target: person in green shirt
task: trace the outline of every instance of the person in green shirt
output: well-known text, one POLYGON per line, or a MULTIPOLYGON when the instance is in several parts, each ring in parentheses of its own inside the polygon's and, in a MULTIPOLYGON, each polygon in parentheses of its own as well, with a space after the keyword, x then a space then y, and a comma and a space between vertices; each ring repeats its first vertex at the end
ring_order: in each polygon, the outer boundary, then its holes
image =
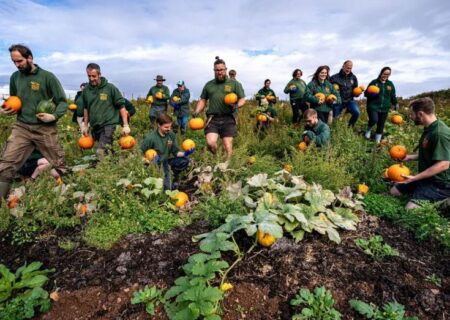
POLYGON ((266 79, 264 82, 264 87, 259 90, 255 97, 258 102, 257 114, 256 115, 257 119, 256 128, 257 131, 264 132, 268 127, 270 123, 276 121, 277 113, 276 109, 274 108, 274 104, 277 100, 275 93, 270 87, 271 83, 271 79, 266 79), (260 114, 264 115, 266 121, 261 121, 257 118, 260 114))
POLYGON ((318 114, 316 110, 312 109, 307 109, 304 114, 305 122, 305 130, 302 134, 303 141, 308 145, 311 143, 315 143, 316 146, 319 147, 325 146, 329 144, 331 135, 329 126, 318 118, 318 114))
POLYGON ((393 83, 388 79, 391 74, 391 67, 383 67, 381 70, 377 79, 371 81, 364 93, 365 97, 367 98, 368 126, 365 137, 370 140, 372 127, 376 124, 376 128, 375 139, 376 143, 380 143, 384 129, 384 126, 391 106, 394 106, 395 110, 398 110, 398 102, 396 96, 396 91, 393 83), (375 86, 379 88, 379 93, 375 94, 369 92, 371 86, 375 86))
POLYGON ((245 94, 241 84, 237 80, 232 80, 227 77, 227 68, 224 60, 217 57, 214 63, 214 79, 206 83, 201 94, 195 110, 192 116, 196 117, 204 110, 208 101, 208 107, 206 114, 208 119, 205 128, 206 140, 208 148, 212 153, 216 153, 218 138, 222 138, 223 146, 229 160, 231 158, 233 150, 233 139, 237 133, 237 124, 236 122, 237 110, 245 104, 245 94), (227 105, 224 100, 226 95, 232 93, 236 94, 238 101, 227 105))
POLYGON ((155 124, 156 119, 159 115, 163 113, 167 113, 167 108, 170 96, 170 92, 168 87, 162 83, 167 80, 161 75, 157 75, 155 79, 156 85, 152 86, 149 90, 147 94, 147 100, 151 96, 153 100, 149 110, 149 116, 151 124, 155 124))
POLYGON ((419 207, 418 200, 438 201, 450 198, 450 128, 442 121, 438 119, 435 113, 435 105, 431 98, 426 97, 415 100, 410 103, 410 115, 415 124, 424 126, 424 130, 420 139, 418 153, 412 154, 408 154, 403 161, 409 161, 418 160, 418 174, 410 176, 404 176, 406 179, 391 188, 390 193, 395 196, 400 196, 404 194, 412 194, 411 200, 406 204, 406 208, 409 209, 419 207))
POLYGON ((308 107, 305 97, 306 83, 305 81, 301 79, 303 74, 301 69, 295 69, 292 74, 292 78, 287 84, 284 90, 284 93, 289 94, 293 117, 292 115, 292 121, 294 125, 298 126, 300 122, 302 116, 305 111, 308 107))
POLYGON ((152 161, 157 164, 163 166, 164 174, 164 190, 170 190, 177 189, 179 176, 181 172, 185 170, 189 163, 188 156, 192 154, 195 150, 195 149, 188 150, 184 152, 180 151, 175 134, 171 131, 173 119, 167 114, 160 114, 156 120, 157 128, 145 137, 140 147, 143 153, 150 149, 153 149, 158 153, 152 161), (174 175, 174 182, 171 186, 169 171, 169 167, 171 168, 174 175))
POLYGON ((89 63, 86 68, 87 75, 89 83, 82 92, 81 96, 77 101, 77 113, 83 109, 83 125, 81 129, 83 135, 88 136, 89 126, 92 132, 92 136, 97 143, 97 148, 96 152, 97 156, 102 157, 105 152, 105 148, 112 145, 114 133, 118 124, 122 124, 122 135, 128 135, 130 132, 130 127, 128 121, 128 115, 125 106, 125 101, 117 87, 110 83, 105 77, 101 76, 101 70, 99 65, 95 63, 89 63))
MULTIPOLYGON (((79 125, 80 131, 83 123, 83 116, 78 116, 78 114, 83 114, 83 110, 82 109, 79 113, 76 109, 75 111, 74 109, 72 117, 72 122, 76 123, 79 125)), ((76 93, 76 94, 73 101, 74 101, 75 104, 77 104, 77 100, 81 97, 82 92, 86 86, 88 84, 86 83, 81 83, 79 88, 81 89, 76 93)))
POLYGON ((312 81, 307 84, 305 95, 307 100, 310 104, 317 112, 319 119, 323 122, 331 125, 333 119, 331 113, 332 107, 337 104, 341 104, 341 99, 339 94, 329 80, 330 68, 324 64, 323 66, 319 66, 313 76, 312 81), (321 98, 316 95, 322 94, 321 98))
POLYGON ((173 90, 170 100, 170 103, 174 110, 174 114, 177 119, 177 123, 180 129, 181 135, 184 136, 185 134, 186 127, 189 114, 189 109, 190 91, 186 88, 184 80, 177 81, 177 88, 173 90), (177 98, 174 100, 175 96, 177 98))
POLYGON ((10 56, 18 71, 14 72, 10 79, 9 91, 10 95, 19 97, 21 101, 21 109, 17 112, 12 109, 4 107, 0 108, 0 114, 8 116, 17 116, 17 120, 13 126, 12 131, 4 146, 0 159, 0 200, 5 199, 9 192, 10 184, 19 170, 34 150, 37 147, 53 168, 61 175, 65 174, 68 170, 65 164, 64 151, 58 139, 57 122, 65 113, 68 107, 64 91, 58 79, 51 73, 39 67, 33 60, 33 54, 29 48, 17 43, 9 48, 10 56), (39 102, 50 100, 56 105, 53 113, 36 113, 39 102))

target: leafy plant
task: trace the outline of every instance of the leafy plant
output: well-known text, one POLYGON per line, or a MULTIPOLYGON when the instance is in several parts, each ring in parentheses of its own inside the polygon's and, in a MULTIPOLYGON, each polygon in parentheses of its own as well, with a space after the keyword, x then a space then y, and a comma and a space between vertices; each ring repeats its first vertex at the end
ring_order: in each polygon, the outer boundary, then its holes
POLYGON ((379 235, 370 237, 369 239, 358 239, 354 241, 357 246, 363 250, 366 254, 371 256, 377 260, 381 260, 388 256, 398 256, 399 252, 386 243, 383 243, 383 237, 379 235))
POLYGON ((427 281, 438 287, 441 287, 442 283, 442 279, 435 274, 434 273, 432 274, 427 276, 425 279, 427 281))
POLYGON ((301 310, 301 314, 295 314, 292 318, 292 320, 305 320, 310 319, 333 320, 337 320, 341 319, 341 314, 333 307, 334 303, 334 300, 331 293, 324 287, 316 287, 313 293, 308 289, 304 288, 300 289, 299 293, 289 302, 293 306, 304 306, 301 310))
POLYGON ((154 286, 150 287, 146 286, 143 290, 136 291, 133 295, 131 302, 133 304, 137 304, 142 303, 146 305, 146 312, 152 315, 155 315, 155 307, 160 304, 164 304, 165 300, 163 296, 163 290, 159 289, 154 286))
POLYGON ((409 317, 405 315, 404 306, 396 302, 391 302, 384 305, 381 309, 372 303, 368 304, 360 300, 350 300, 350 304, 352 308, 356 310, 359 314, 364 315, 366 319, 383 320, 418 320, 418 317, 409 317))

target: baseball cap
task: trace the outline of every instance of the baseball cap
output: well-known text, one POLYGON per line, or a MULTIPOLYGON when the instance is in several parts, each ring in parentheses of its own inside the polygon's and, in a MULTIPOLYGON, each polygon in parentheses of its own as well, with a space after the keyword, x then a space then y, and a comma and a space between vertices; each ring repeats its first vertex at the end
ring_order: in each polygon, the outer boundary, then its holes
POLYGON ((182 80, 180 80, 177 82, 177 86, 183 86, 184 85, 184 81, 182 80))

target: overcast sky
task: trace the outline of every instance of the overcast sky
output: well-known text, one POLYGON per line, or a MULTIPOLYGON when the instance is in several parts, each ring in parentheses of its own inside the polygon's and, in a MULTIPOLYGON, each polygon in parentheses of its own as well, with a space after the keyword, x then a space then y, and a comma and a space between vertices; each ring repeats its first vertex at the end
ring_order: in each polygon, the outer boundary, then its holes
POLYGON ((178 80, 184 79, 194 98, 198 97, 204 84, 212 78, 214 57, 219 56, 225 60, 228 68, 237 69, 237 79, 243 84, 247 97, 254 95, 267 77, 272 80, 272 87, 280 97, 287 98, 282 91, 296 67, 302 69, 306 83, 319 65, 329 65, 332 74, 338 72, 344 60, 351 59, 354 63, 353 71, 363 85, 377 77, 381 68, 386 65, 392 68, 392 80, 399 96, 408 97, 422 92, 450 88, 450 0, 423 0, 331 1, 246 0, 242 1, 173 1, 109 1, 0 0, 0 94, 8 92, 9 77, 16 69, 10 59, 8 48, 13 43, 25 43, 33 52, 35 63, 57 75, 69 95, 73 97, 81 82, 86 82, 85 67, 90 61, 101 65, 103 76, 116 85, 128 98, 146 95, 157 74, 162 74, 167 80, 165 84, 172 90, 178 80))

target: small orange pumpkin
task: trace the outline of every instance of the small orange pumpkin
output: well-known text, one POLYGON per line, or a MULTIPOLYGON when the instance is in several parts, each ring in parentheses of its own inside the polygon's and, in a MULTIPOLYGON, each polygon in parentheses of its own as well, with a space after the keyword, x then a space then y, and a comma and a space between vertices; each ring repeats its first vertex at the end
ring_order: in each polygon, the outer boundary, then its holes
POLYGON ((367 89, 367 93, 371 96, 377 96, 379 94, 380 90, 380 88, 374 85, 370 85, 367 89))
POLYGON ((316 92, 315 97, 319 99, 319 104, 323 103, 325 100, 325 95, 323 93, 319 92, 320 93, 317 93, 316 92))
POLYGON ((290 173, 292 172, 293 168, 294 167, 290 164, 285 164, 283 167, 284 170, 290 173))
POLYGON ((175 206, 178 208, 179 208, 185 205, 189 200, 189 196, 184 192, 179 192, 171 199, 176 200, 175 206))
POLYGON ((391 121, 393 124, 400 125, 403 121, 403 119, 401 115, 397 114, 396 114, 391 117, 391 121))
POLYGON ((260 122, 267 122, 268 119, 266 115, 262 114, 258 114, 257 116, 257 120, 260 122))
POLYGON ((326 97, 326 102, 328 103, 332 103, 337 100, 337 97, 335 95, 331 94, 327 96, 326 97))
POLYGON ((269 233, 265 233, 259 230, 257 232, 257 239, 259 244, 265 247, 269 247, 274 243, 276 239, 271 235, 269 233))
POLYGON ((359 184, 358 187, 358 192, 359 194, 363 194, 363 195, 368 193, 369 189, 369 188, 366 184, 362 183, 364 184, 359 184))
POLYGON ((195 148, 196 145, 194 141, 190 139, 187 139, 183 141, 181 146, 184 151, 190 150, 194 148, 195 148))
POLYGON ((307 149, 307 145, 306 142, 303 141, 299 143, 298 148, 300 151, 305 151, 307 149))
POLYGON ((234 93, 228 93, 224 98, 224 100, 225 104, 230 105, 236 104, 238 100, 238 96, 234 93))
POLYGON ((172 100, 175 102, 179 102, 181 99, 181 98, 177 96, 173 96, 172 100))
POLYGON ((18 204, 19 202, 19 198, 15 195, 13 195, 9 197, 7 203, 8 208, 13 209, 11 208, 15 208, 18 204))
POLYGON ((398 161, 402 160, 406 157, 407 153, 407 148, 402 145, 394 145, 389 151, 390 155, 393 160, 398 160, 398 161))
POLYGON ((163 99, 163 93, 159 91, 155 93, 155 97, 160 100, 163 99))
POLYGON ((256 162, 256 157, 254 156, 250 156, 247 160, 247 164, 252 165, 256 162))
POLYGON ((78 144, 81 149, 91 149, 94 145, 94 140, 92 136, 84 136, 84 135, 80 137, 78 141, 78 144))
POLYGON ((154 102, 153 96, 152 95, 148 96, 148 97, 146 101, 151 104, 154 102))
POLYGON ((204 128, 205 123, 203 119, 201 118, 193 118, 189 121, 188 125, 189 124, 190 129, 195 130, 200 130, 204 128))
POLYGON ((363 91, 364 90, 360 87, 357 87, 353 89, 353 95, 356 97, 360 96, 363 91))
POLYGON ((2 107, 4 108, 8 108, 15 111, 15 112, 19 112, 22 106, 22 104, 21 99, 17 96, 10 96, 4 103, 2 107))
POLYGON ((122 149, 129 149, 133 147, 136 143, 136 140, 130 135, 125 135, 127 136, 122 136, 119 140, 119 145, 120 145, 122 149))
POLYGON ((397 182, 401 182, 405 180, 405 178, 401 175, 406 175, 406 176, 410 175, 410 171, 409 168, 402 164, 394 164, 389 167, 388 170, 387 174, 390 180, 397 182))
POLYGON ((145 157, 147 160, 152 161, 157 155, 157 151, 153 149, 148 149, 145 153, 145 157))
POLYGON ((78 110, 77 109, 77 105, 75 103, 71 103, 70 105, 69 103, 68 109, 72 111, 78 110))

